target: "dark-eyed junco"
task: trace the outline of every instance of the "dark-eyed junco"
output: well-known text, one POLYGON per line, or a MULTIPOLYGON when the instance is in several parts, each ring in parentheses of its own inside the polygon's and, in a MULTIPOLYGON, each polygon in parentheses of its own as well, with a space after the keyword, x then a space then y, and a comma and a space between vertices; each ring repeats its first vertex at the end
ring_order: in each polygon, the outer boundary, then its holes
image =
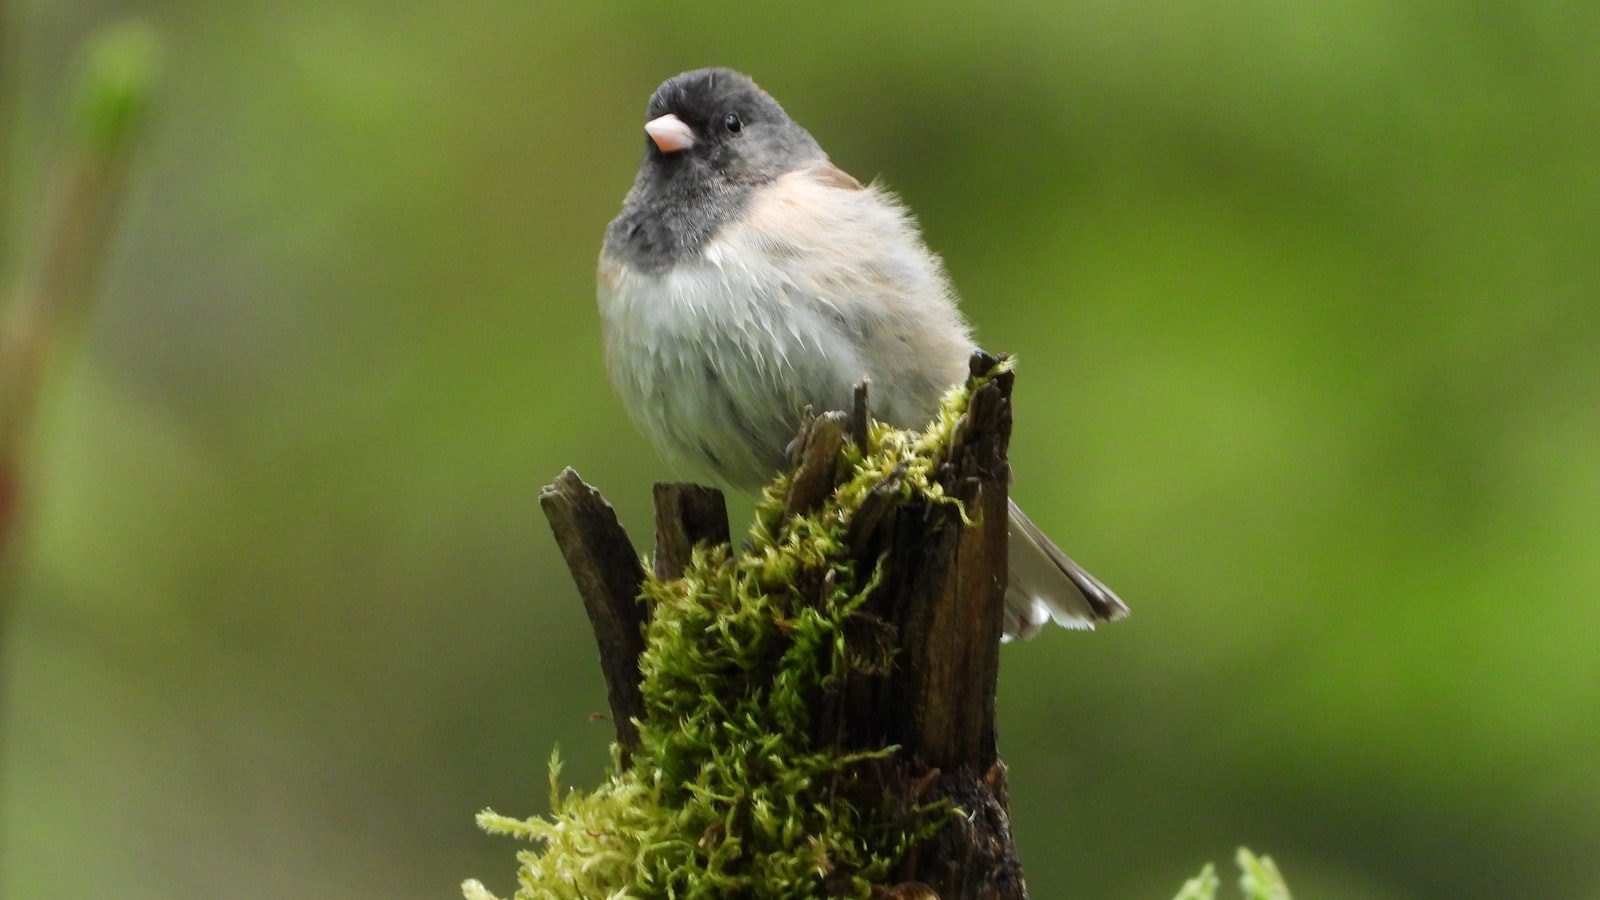
MULTIPOLYGON (((964 378, 974 345, 941 263, 922 242, 917 225, 895 197, 876 185, 866 186, 832 164, 815 139, 747 76, 725 68, 686 72, 663 83, 648 102, 646 157, 619 215, 608 227, 598 269, 598 294, 610 377, 633 419, 671 463, 745 489, 757 488, 781 468, 805 409, 848 409, 856 382, 870 380, 875 415, 901 428, 923 427, 946 390, 964 378)), ((1127 614, 1122 600, 1056 548, 1013 502, 1010 514, 1006 634, 1028 638, 1050 619, 1077 629, 1127 614)))

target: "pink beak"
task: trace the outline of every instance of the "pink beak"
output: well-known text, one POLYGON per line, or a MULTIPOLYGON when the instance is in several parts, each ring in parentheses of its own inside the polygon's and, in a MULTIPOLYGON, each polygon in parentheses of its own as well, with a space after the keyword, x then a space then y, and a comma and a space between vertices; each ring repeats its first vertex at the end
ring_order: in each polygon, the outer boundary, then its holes
POLYGON ((645 124, 644 129, 649 137, 659 150, 664 153, 678 152, 692 148, 695 143, 695 136, 690 126, 673 114, 667 114, 651 120, 645 124))

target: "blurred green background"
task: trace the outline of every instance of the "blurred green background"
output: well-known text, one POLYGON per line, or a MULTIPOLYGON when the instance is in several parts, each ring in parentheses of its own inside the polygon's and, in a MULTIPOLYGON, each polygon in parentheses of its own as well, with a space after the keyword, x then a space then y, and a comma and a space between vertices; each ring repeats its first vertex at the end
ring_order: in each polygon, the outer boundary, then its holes
POLYGON ((1035 897, 1160 898, 1241 842, 1276 856, 1302 898, 1600 898, 1600 5, 1548 3, 1040 3, 855 5, 629 4, 11 0, 11 247, 32 220, 75 49, 96 28, 139 14, 167 45, 165 88, 142 144, 94 314, 51 383, 30 460, 28 533, 10 572, 18 594, 5 639, 0 731, 0 896, 450 897, 468 875, 509 891, 515 846, 474 829, 476 810, 544 811, 545 759, 558 743, 579 786, 599 778, 611 732, 589 627, 536 506, 537 488, 569 463, 606 491, 642 545, 650 481, 667 475, 604 384, 593 290, 594 255, 641 156, 644 101, 664 77, 713 62, 750 71, 851 171, 897 189, 946 260, 983 345, 1021 356, 1014 489, 1041 525, 1133 604, 1133 619, 1090 636, 1054 631, 1003 654, 1000 718, 1019 843, 1035 897))

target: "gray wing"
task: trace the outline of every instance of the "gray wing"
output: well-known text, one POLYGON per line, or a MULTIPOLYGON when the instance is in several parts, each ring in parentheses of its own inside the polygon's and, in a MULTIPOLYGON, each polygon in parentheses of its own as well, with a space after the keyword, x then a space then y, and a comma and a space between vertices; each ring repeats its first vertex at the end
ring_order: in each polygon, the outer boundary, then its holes
POLYGON ((1026 516, 1015 501, 1010 501, 1008 531, 1010 572, 1006 595, 1005 633, 1008 638, 1030 638, 1051 619, 1067 628, 1090 629, 1099 621, 1114 621, 1128 615, 1128 607, 1116 594, 1062 552, 1026 516))

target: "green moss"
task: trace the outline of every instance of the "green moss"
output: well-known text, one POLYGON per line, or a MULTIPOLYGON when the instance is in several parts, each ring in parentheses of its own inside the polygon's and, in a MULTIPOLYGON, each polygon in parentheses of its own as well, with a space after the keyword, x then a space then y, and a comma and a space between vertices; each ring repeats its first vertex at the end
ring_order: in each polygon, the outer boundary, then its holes
MULTIPOLYGON (((594 791, 560 790, 558 759, 551 759, 551 814, 520 821, 485 811, 477 820, 488 831, 530 840, 537 846, 520 853, 517 898, 638 898, 866 896, 894 870, 912 844, 939 829, 950 810, 943 805, 896 813, 890 803, 851 801, 881 795, 863 780, 867 761, 893 753, 894 747, 846 756, 810 740, 809 698, 837 682, 851 669, 883 663, 851 657, 846 646, 844 623, 872 589, 876 571, 859 571, 843 540, 853 512, 872 488, 897 473, 903 497, 946 502, 933 476, 970 395, 964 388, 947 395, 935 420, 922 432, 902 431, 874 422, 865 449, 850 445, 841 456, 838 489, 817 512, 803 517, 783 517, 790 476, 780 476, 763 492, 745 551, 735 554, 727 547, 697 548, 683 579, 667 582, 647 579, 642 594, 653 610, 641 663, 645 712, 631 768, 621 768, 615 749, 610 777, 594 791)), ((492 894, 471 880, 463 886, 469 900, 490 900, 492 894)))
MULTIPOLYGON (((1240 889, 1246 900, 1292 900, 1288 888, 1272 859, 1266 856, 1257 857, 1247 849, 1239 848, 1235 859, 1241 870, 1240 889)), ((1208 864, 1198 877, 1187 881, 1175 900, 1215 900, 1220 883, 1213 866, 1208 864)))

